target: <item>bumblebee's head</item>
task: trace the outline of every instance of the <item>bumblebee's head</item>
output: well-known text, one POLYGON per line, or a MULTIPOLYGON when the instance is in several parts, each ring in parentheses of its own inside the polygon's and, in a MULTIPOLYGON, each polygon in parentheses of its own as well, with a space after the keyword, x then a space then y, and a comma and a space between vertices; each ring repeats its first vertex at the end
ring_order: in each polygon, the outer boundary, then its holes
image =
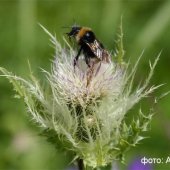
POLYGON ((68 33, 67 34, 69 38, 74 37, 78 43, 85 42, 89 42, 87 43, 92 42, 93 42, 95 38, 95 36, 91 29, 92 28, 84 27, 76 26, 72 26, 72 28, 70 32, 68 33))
POLYGON ((76 37, 77 33, 78 34, 82 27, 78 26, 72 26, 72 28, 70 32, 66 34, 70 37, 76 37))

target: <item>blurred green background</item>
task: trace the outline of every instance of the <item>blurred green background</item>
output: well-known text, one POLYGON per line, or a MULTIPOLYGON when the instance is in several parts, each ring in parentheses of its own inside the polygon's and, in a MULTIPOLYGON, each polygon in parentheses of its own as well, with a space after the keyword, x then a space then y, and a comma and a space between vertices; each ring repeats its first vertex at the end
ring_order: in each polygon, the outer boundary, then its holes
MULTIPOLYGON (((121 16, 123 16, 124 44, 126 52, 125 57, 126 62, 130 59, 133 63, 136 61, 143 49, 145 49, 144 55, 140 63, 136 78, 136 83, 145 78, 149 70, 149 59, 153 62, 157 55, 162 49, 162 54, 152 79, 151 84, 156 85, 166 83, 152 95, 136 106, 129 114, 133 116, 140 107, 147 112, 153 105, 156 113, 152 122, 150 131, 145 134, 150 138, 145 139, 141 144, 129 151, 126 156, 126 165, 118 165, 119 169, 126 170, 135 159, 140 157, 157 158, 161 158, 166 159, 170 154, 170 95, 163 98, 154 106, 154 97, 166 92, 170 90, 170 47, 170 0, 75 0, 0 0, 0 65, 17 74, 24 77, 28 77, 29 68, 28 67, 28 59, 31 64, 33 72, 42 79, 44 78, 41 73, 40 67, 50 71, 51 59, 53 59, 54 50, 50 45, 49 38, 37 24, 40 23, 47 28, 50 32, 55 33, 59 41, 63 42, 62 38, 64 33, 69 30, 61 28, 64 26, 71 26, 75 22, 80 25, 91 27, 108 50, 113 51, 115 46, 116 31, 119 25, 121 16)), ((11 85, 4 78, 0 78, 0 170, 59 170, 66 169, 67 165, 70 161, 63 153, 56 153, 54 148, 41 137, 39 137, 40 130, 30 119, 25 110, 23 101, 14 98, 14 93, 11 85)), ((157 164, 152 165, 153 170, 170 170, 170 161, 169 163, 157 164)))

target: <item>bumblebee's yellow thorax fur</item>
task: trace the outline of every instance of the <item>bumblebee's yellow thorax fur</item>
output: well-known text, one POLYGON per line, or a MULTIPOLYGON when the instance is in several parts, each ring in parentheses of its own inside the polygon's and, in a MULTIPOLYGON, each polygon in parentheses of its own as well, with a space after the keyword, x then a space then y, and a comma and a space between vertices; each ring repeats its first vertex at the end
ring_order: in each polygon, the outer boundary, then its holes
POLYGON ((81 38, 85 35, 87 31, 91 31, 91 29, 87 27, 82 27, 76 36, 76 41, 79 42, 81 38))

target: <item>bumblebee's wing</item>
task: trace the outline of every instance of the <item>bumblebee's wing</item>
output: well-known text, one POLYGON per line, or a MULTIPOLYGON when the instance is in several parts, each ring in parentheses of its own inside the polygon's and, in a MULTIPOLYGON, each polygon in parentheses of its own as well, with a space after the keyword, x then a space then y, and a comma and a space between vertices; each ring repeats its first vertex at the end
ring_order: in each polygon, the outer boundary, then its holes
POLYGON ((90 48, 94 54, 99 60, 109 62, 109 59, 110 57, 108 53, 104 48, 102 44, 97 40, 93 40, 95 41, 92 43, 87 43, 87 44, 90 48))

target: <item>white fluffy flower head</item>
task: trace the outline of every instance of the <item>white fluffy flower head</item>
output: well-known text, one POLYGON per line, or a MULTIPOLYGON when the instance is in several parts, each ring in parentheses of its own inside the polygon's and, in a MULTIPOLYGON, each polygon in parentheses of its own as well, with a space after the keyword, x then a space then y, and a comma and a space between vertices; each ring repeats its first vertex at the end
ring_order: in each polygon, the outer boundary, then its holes
MULTIPOLYGON (((74 69, 73 64, 73 60, 76 54, 76 52, 71 48, 69 44, 65 41, 69 48, 63 48, 53 36, 45 29, 45 30, 51 37, 53 43, 56 47, 56 53, 55 60, 53 64, 52 74, 50 74, 49 80, 55 95, 57 94, 57 100, 60 99, 60 101, 57 101, 60 106, 64 103, 68 111, 71 118, 69 130, 63 126, 64 130, 69 136, 67 138, 73 145, 80 155, 78 156, 83 159, 85 164, 92 167, 104 166, 115 159, 119 159, 124 151, 131 145, 135 144, 143 138, 136 134, 134 134, 135 140, 130 144, 126 135, 131 131, 131 125, 127 129, 124 119, 126 113, 142 98, 153 91, 156 87, 146 88, 151 77, 158 58, 156 59, 154 64, 151 67, 151 71, 143 86, 139 87, 134 91, 132 91, 133 82, 136 70, 140 57, 131 71, 128 70, 128 66, 122 63, 111 61, 110 63, 100 62, 95 65, 92 69, 87 66, 86 65, 82 55, 77 65, 74 69), (125 134, 126 138, 122 137, 124 132, 125 134)), ((151 116, 147 117, 144 116, 146 121, 150 120, 151 116)), ((120 55, 119 51, 116 55, 120 55)))

